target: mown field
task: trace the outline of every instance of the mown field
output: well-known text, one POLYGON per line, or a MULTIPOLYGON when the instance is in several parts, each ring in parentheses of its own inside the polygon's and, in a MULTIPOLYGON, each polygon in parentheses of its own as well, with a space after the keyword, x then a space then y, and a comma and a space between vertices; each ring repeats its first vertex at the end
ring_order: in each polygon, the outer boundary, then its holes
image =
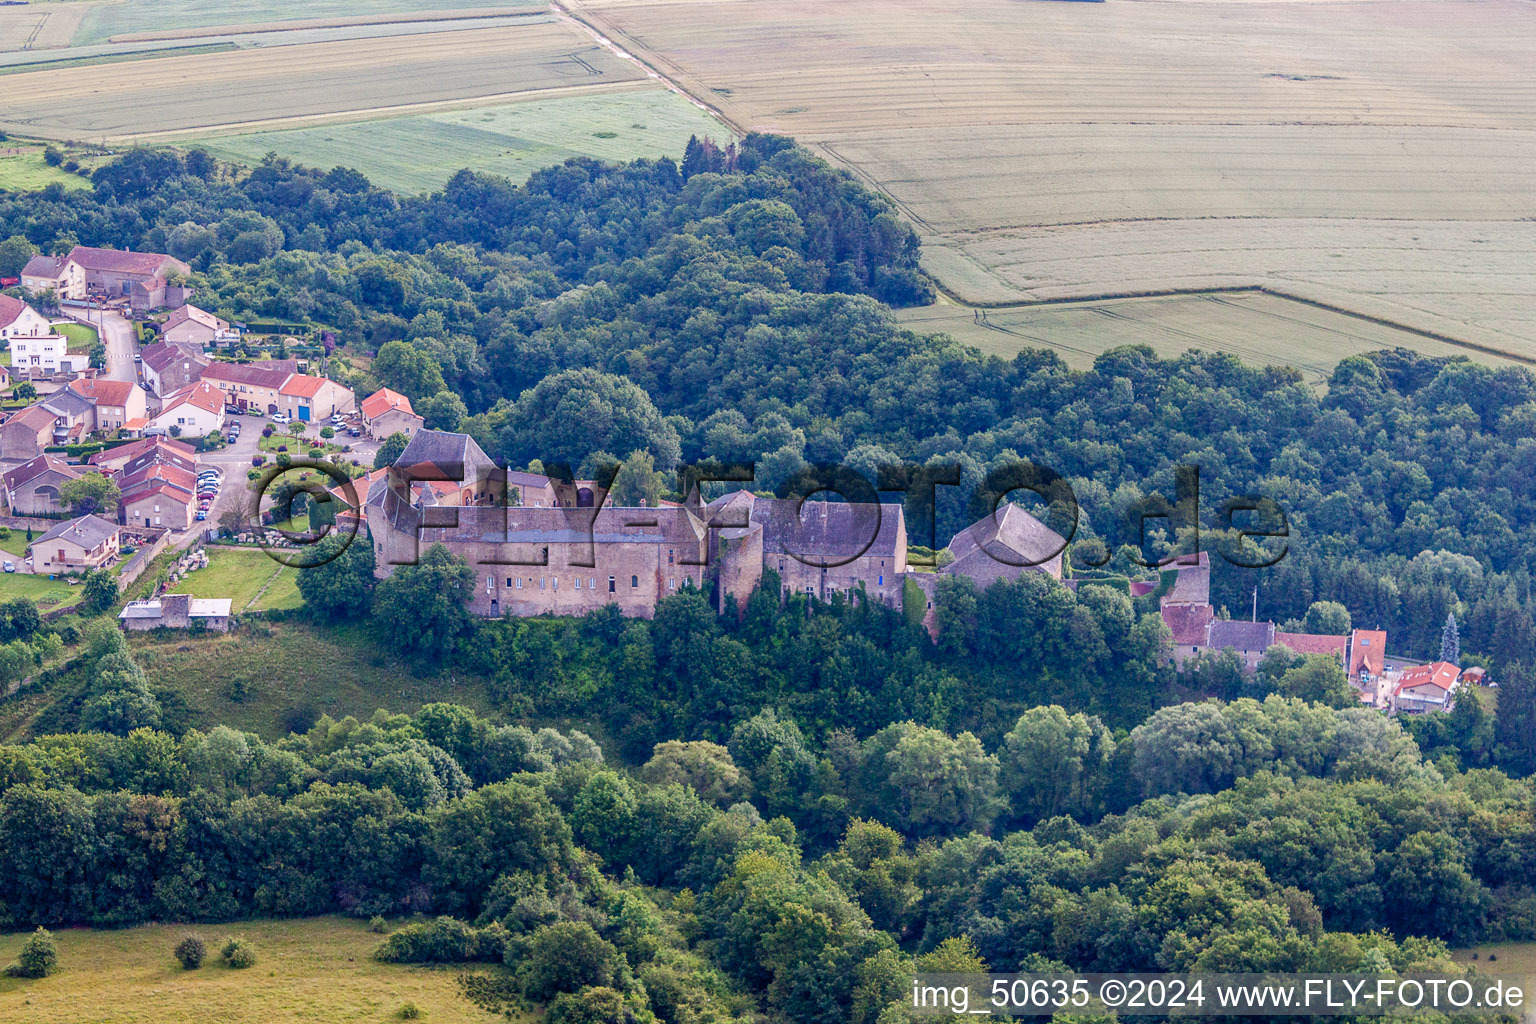
POLYGON ((618 58, 575 27, 548 17, 534 17, 515 25, 328 41, 231 52, 162 57, 93 66, 87 75, 44 71, 20 72, 4 77, 7 101, 0 111, 0 129, 49 138, 129 141, 238 125, 252 128, 301 123, 304 118, 355 118, 384 111, 458 104, 520 94, 609 87, 642 81, 646 74, 638 64, 618 58))
POLYGON ((171 589, 177 593, 188 593, 200 598, 231 598, 232 612, 275 610, 297 608, 303 603, 296 584, 296 569, 281 564, 259 549, 244 549, 209 547, 209 567, 192 571, 171 589))
POLYGON ((1011 358, 1025 348, 1052 348, 1073 368, 1088 369, 1099 354, 1121 345, 1146 344, 1166 359, 1193 349, 1230 352, 1249 363, 1294 366, 1314 385, 1325 381, 1341 358, 1386 348, 1403 347, 1432 356, 1462 355, 1492 365, 1514 365, 1511 360, 1257 290, 1009 306, 980 310, 950 303, 898 311, 898 318, 909 328, 927 334, 942 332, 991 354, 1011 358))
POLYGON ((10 146, 0 150, 0 190, 17 191, 28 191, 37 190, 54 183, 73 189, 90 187, 90 182, 84 177, 65 171, 60 167, 49 167, 43 159, 43 146, 10 146))
POLYGON ((581 154, 613 160, 669 155, 680 158, 690 134, 729 138, 728 130, 704 111, 667 89, 656 87, 643 90, 541 100, 386 119, 216 137, 196 143, 222 158, 255 163, 270 151, 318 167, 342 162, 367 174, 374 182, 404 193, 439 188, 454 172, 466 166, 522 181, 533 171, 581 154))
POLYGON ((244 26, 304 19, 347 19, 386 14, 421 15, 470 9, 536 7, 547 6, 540 0, 309 0, 301 5, 281 0, 243 0, 236 4, 221 0, 128 0, 118 3, 91 4, 72 40, 76 45, 105 41, 119 35, 216 26, 244 26))
MULTIPOLYGON (((119 930, 63 929, 55 932, 61 971, 39 981, 0 978, 0 1021, 33 1024, 78 1024, 109 1021, 115 1024, 270 1024, 284 1020, 324 1024, 399 1021, 402 1006, 414 1002, 427 1024, 474 1024, 496 1020, 459 996, 455 971, 382 964, 371 959, 383 936, 370 933, 364 920, 332 916, 311 919, 246 921, 225 925, 153 924, 119 930), (235 971, 217 962, 217 948, 232 934, 251 943, 259 959, 253 968, 235 971), (176 942, 189 931, 202 936, 211 954, 199 970, 185 971, 171 954, 176 942)), ((26 937, 25 932, 0 936, 0 961, 10 962, 26 937)))
POLYGON ((924 234, 926 266, 962 301, 998 303, 1171 289, 1265 285, 1458 338, 1536 357, 1536 75, 1536 38, 1524 0, 1340 3, 1228 1, 1088 4, 958 0, 942 12, 916 0, 673 0, 572 0, 572 12, 717 109, 738 128, 789 133, 885 191, 924 234))

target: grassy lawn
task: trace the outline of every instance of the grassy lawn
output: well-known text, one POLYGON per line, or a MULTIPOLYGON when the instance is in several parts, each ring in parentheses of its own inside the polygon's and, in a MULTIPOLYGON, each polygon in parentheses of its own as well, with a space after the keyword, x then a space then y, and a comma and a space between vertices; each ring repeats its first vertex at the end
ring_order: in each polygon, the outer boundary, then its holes
POLYGON ((194 570, 175 585, 172 592, 189 593, 200 598, 230 597, 234 612, 297 608, 302 602, 296 584, 297 569, 281 565, 261 550, 213 547, 208 549, 210 561, 208 568, 194 570))
POLYGON ((87 179, 57 167, 50 167, 43 161, 43 148, 31 148, 0 148, 0 191, 6 190, 19 192, 40 190, 50 184, 58 183, 69 189, 83 189, 91 187, 87 179))
POLYGON ((201 729, 223 724, 272 738, 286 736, 294 713, 365 716, 382 707, 399 712, 413 712, 424 704, 439 701, 456 702, 488 714, 494 706, 482 679, 463 676, 417 677, 418 669, 380 650, 363 626, 319 627, 297 622, 258 625, 232 634, 190 639, 185 634, 162 639, 140 634, 130 639, 136 658, 155 683, 177 689, 193 711, 193 724, 201 729), (237 678, 248 684, 248 696, 241 703, 231 700, 231 687, 237 678))
POLYGON ((71 322, 55 324, 55 330, 68 339, 68 351, 73 352, 86 352, 98 341, 98 334, 97 330, 87 325, 71 322))
POLYGON ((1464 949, 1453 950, 1453 955, 1459 962, 1472 962, 1472 954, 1477 954, 1476 963, 1480 971, 1491 974, 1517 974, 1536 975, 1536 942, 1507 942, 1481 945, 1464 949), (1492 955, 1498 959, 1490 961, 1492 955))
POLYGON ((24 557, 26 549, 29 545, 25 530, 11 529, 8 537, 0 538, 0 549, 17 558, 24 557))
MULTIPOLYGON (((83 586, 71 586, 61 580, 50 580, 44 575, 32 575, 19 572, 0 575, 0 601, 24 597, 34 601, 43 612, 79 604, 83 591, 83 586)), ((25 535, 23 531, 20 535, 24 543, 25 535)))
MULTIPOLYGON (((61 971, 43 980, 0 979, 0 1019, 44 1024, 104 1021, 175 1024, 218 1020, 224 1024, 268 1024, 275 1021, 302 1021, 318 1024, 397 1021, 402 1005, 415 1002, 428 1024, 457 1024, 495 1020, 459 996, 455 971, 382 964, 370 956, 381 940, 359 920, 334 916, 283 921, 263 920, 224 925, 149 925, 119 930, 73 929, 55 931, 61 971), (236 972, 217 962, 217 950, 229 935, 241 936, 253 946, 259 960, 254 968, 236 972), (196 931, 208 946, 209 956, 200 970, 184 971, 171 953, 175 944, 187 931, 196 931)), ((0 959, 9 963, 25 939, 25 932, 0 936, 0 959)))

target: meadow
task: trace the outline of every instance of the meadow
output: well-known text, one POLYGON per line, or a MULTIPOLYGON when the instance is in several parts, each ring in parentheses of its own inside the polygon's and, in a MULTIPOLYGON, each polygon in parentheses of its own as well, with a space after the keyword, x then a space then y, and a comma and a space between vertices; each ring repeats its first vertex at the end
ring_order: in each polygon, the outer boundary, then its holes
MULTIPOLYGON (((466 1024, 496 1020, 458 995, 457 972, 379 963, 371 955, 384 937, 368 931, 366 921, 336 916, 289 920, 261 920, 209 925, 152 924, 118 930, 62 929, 55 931, 60 965, 59 973, 41 980, 0 979, 0 1021, 34 1024, 78 1024, 85 1021, 142 1022, 177 1024, 216 1020, 224 1024, 269 1024, 274 1021, 300 1021, 317 1024, 399 1021, 402 1006, 413 1002, 429 1024, 466 1024), (240 936, 255 949, 256 966, 239 972, 218 963, 217 951, 227 936, 240 936), (171 954, 176 942, 189 931, 201 936, 210 952, 201 969, 185 971, 171 954)), ((26 937, 25 932, 0 936, 0 961, 10 962, 26 937)))
POLYGON ((1161 357, 1170 358, 1193 349, 1228 352, 1250 363, 1295 367, 1312 384, 1323 384, 1341 358, 1387 348, 1403 347, 1431 356, 1464 356, 1493 366, 1514 365, 1512 360, 1448 343, 1408 331, 1258 290, 1042 303, 980 309, 949 303, 897 311, 900 322, 923 334, 945 333, 990 354, 1009 359, 1026 348, 1054 349, 1073 369, 1088 369, 1098 355, 1115 347, 1134 344, 1151 346, 1161 357))
POLYGON ((1310 2, 1034 3, 1015 0, 956 0, 941 12, 915 0, 677 0, 571 0, 571 12, 719 111, 737 129, 788 133, 885 192, 923 234, 926 268, 960 301, 990 304, 1176 289, 1266 286, 1511 353, 1536 357, 1536 105, 1536 41, 1523 0, 1315 4, 1310 2))
POLYGON ((7 102, 0 116, 0 129, 45 138, 133 141, 239 125, 252 128, 305 123, 305 119, 353 119, 370 114, 418 112, 436 106, 489 102, 512 95, 610 87, 643 80, 646 72, 636 63, 618 58, 571 25, 539 16, 508 26, 337 40, 219 53, 167 56, 93 66, 87 74, 22 71, 6 76, 7 102))
POLYGON ((533 171, 581 154, 614 161, 666 155, 680 157, 691 134, 728 138, 729 132, 709 114, 667 89, 654 88, 549 99, 385 119, 215 137, 194 143, 224 159, 254 164, 270 151, 308 165, 329 166, 340 161, 365 173, 376 183, 406 193, 439 188, 454 173, 465 166, 522 181, 533 171))
POLYGON ((13 146, 0 147, 0 190, 13 191, 34 191, 56 183, 66 188, 75 189, 90 187, 90 180, 57 167, 51 167, 43 160, 43 146, 13 146))
POLYGON ((200 598, 230 598, 232 611, 236 614, 248 611, 282 610, 298 607, 303 603, 297 588, 295 568, 282 565, 259 549, 210 547, 208 566, 191 572, 171 588, 173 592, 188 593, 200 598))

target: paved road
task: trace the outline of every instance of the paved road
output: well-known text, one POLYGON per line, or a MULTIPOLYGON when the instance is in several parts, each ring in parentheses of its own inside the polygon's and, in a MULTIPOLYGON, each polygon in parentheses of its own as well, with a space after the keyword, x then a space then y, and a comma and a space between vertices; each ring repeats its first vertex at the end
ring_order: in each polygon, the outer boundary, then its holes
POLYGON ((138 384, 138 373, 134 358, 137 351, 136 332, 131 322, 116 312, 105 310, 87 310, 71 309, 72 313, 84 314, 88 322, 98 327, 107 355, 105 375, 110 379, 138 384))

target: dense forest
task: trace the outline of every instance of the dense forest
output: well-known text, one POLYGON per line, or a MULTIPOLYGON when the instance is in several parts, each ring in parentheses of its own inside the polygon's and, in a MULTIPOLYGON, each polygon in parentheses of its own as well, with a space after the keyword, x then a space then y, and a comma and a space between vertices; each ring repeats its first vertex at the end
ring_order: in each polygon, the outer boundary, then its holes
POLYGON ((929 300, 915 236, 884 200, 780 137, 750 136, 735 153, 611 165, 573 159, 520 185, 463 171, 438 193, 400 199, 344 168, 321 172, 274 159, 239 174, 197 153, 139 150, 98 169, 91 192, 0 196, 0 275, 23 250, 93 244, 168 251, 191 263, 201 303, 230 318, 309 322, 337 332, 345 354, 372 356, 352 383, 404 391, 433 426, 470 431, 493 455, 519 465, 641 453, 662 471, 702 458, 753 459, 766 490, 811 464, 959 464, 962 486, 906 498, 915 543, 930 515, 940 544, 977 513, 973 495, 994 468, 1028 458, 1064 474, 1082 507, 1073 556, 1134 574, 1135 515, 1150 495, 1174 496, 1177 467, 1198 464, 1204 541, 1231 550, 1221 502, 1245 494, 1274 498, 1288 517, 1285 558, 1261 571, 1214 559, 1213 601, 1298 625, 1320 614, 1390 631, 1394 653, 1431 657, 1453 613, 1466 661, 1486 662, 1502 685, 1496 710, 1475 695, 1405 726, 1358 707, 1334 661, 1274 651, 1249 675, 1227 654, 1175 674, 1154 598, 1130 598, 1122 578, 1065 587, 1040 575, 982 588, 948 577, 935 592, 936 642, 907 610, 781 595, 773 572, 738 614, 717 615, 706 596, 687 589, 660 602, 655 617, 475 621, 461 604, 468 569, 441 548, 376 583, 367 543, 298 576, 306 618, 368 621, 379 644, 490 680, 497 718, 442 704, 361 721, 303 721, 284 739, 191 727, 179 694, 156 685, 118 634, 8 616, 7 649, 18 664, 71 652, 44 680, 52 698, 24 742, 0 746, 0 927, 342 912, 416 918, 381 941, 381 959, 466 964, 465 995, 491 1009, 547 1004, 552 1024, 898 1023, 914 970, 1395 970, 1448 967, 1448 944, 1536 937, 1536 833, 1530 775, 1536 768, 1536 647, 1529 582, 1536 555, 1536 377, 1399 351, 1342 361, 1322 394, 1290 372, 1203 352, 1163 361, 1142 347, 1111 351, 1084 373, 1039 350, 1006 360, 901 329, 889 307, 929 300))

